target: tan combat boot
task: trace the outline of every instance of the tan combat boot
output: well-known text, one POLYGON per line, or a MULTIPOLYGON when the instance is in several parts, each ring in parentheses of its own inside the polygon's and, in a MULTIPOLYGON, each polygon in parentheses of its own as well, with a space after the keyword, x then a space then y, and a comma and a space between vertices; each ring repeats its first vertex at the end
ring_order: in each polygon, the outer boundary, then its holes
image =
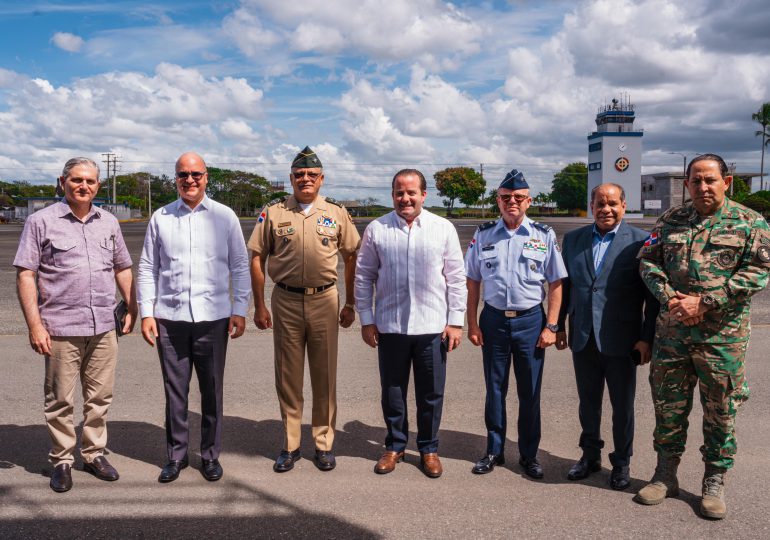
POLYGON ((726 507, 724 495, 724 477, 727 469, 707 465, 706 470, 704 474, 702 488, 702 499, 700 509, 701 515, 708 518, 717 519, 723 519, 726 515, 726 507))
POLYGON ((646 505, 656 505, 661 503, 667 497, 676 497, 679 493, 679 489, 677 475, 677 471, 680 461, 680 457, 665 457, 659 454, 657 456, 657 464, 654 475, 649 483, 640 490, 633 499, 637 502, 646 505))

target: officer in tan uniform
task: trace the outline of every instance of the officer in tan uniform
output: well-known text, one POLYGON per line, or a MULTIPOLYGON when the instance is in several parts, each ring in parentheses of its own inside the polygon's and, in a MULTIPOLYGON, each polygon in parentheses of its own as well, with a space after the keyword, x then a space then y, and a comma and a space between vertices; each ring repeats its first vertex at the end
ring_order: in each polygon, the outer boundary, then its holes
POLYGON ((251 272, 255 306, 255 324, 261 329, 273 328, 276 388, 285 430, 284 446, 273 467, 276 472, 289 472, 300 457, 300 436, 303 402, 304 357, 307 350, 313 397, 312 432, 315 443, 315 464, 321 471, 331 470, 337 465, 332 450, 336 417, 336 381, 338 326, 349 327, 355 319, 353 304, 353 282, 356 256, 360 241, 360 237, 346 209, 338 203, 318 195, 324 179, 322 165, 317 155, 306 146, 292 161, 290 179, 294 195, 270 203, 262 210, 248 244, 252 251, 251 272), (337 284, 338 253, 342 256, 345 266, 345 283, 346 303, 340 311, 337 284), (265 302, 265 262, 269 258, 268 272, 275 285, 271 297, 273 323, 265 302))

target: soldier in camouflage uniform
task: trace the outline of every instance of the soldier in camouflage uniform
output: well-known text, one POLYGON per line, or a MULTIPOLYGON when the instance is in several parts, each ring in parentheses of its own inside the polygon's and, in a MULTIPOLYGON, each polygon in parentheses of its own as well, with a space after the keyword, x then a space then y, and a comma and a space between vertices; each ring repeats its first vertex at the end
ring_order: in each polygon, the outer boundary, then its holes
POLYGON ((642 504, 657 504, 679 492, 676 471, 685 446, 695 384, 699 387, 703 412, 704 445, 700 448, 705 464, 701 515, 712 518, 723 518, 726 513, 724 498, 724 474, 732 466, 736 449, 734 425, 737 408, 748 398, 744 361, 750 330, 749 316, 751 296, 766 287, 770 265, 770 228, 761 215, 724 197, 731 180, 722 157, 706 153, 693 159, 688 167, 685 182, 692 200, 663 214, 640 251, 642 279, 662 305, 657 323, 650 378, 656 418, 653 444, 659 460, 655 476, 635 497, 642 504))

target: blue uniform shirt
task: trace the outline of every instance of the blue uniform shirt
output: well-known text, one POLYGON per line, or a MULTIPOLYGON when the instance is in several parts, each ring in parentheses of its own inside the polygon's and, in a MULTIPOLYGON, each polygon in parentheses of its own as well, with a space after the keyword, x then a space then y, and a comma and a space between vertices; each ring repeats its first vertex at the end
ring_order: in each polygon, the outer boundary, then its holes
POLYGON ((465 264, 467 278, 483 283, 483 300, 495 308, 503 310, 523 310, 531 308, 542 302, 545 298, 544 283, 557 281, 566 277, 567 273, 557 242, 554 231, 546 225, 537 223, 525 216, 521 224, 515 232, 509 231, 501 218, 496 223, 482 225, 477 230, 466 253, 465 264))

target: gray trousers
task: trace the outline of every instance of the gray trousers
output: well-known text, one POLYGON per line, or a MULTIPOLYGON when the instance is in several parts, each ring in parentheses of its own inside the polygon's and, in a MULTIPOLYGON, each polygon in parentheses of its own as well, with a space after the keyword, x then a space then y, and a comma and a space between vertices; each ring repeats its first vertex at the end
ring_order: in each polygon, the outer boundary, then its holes
POLYGON ((201 434, 200 453, 202 459, 218 459, 221 449, 221 436, 223 412, 223 382, 228 334, 229 317, 215 321, 189 322, 158 319, 158 350, 163 377, 166 400, 165 420, 166 424, 167 456, 169 460, 182 460, 187 457, 189 436, 188 427, 188 395, 193 366, 197 375, 201 398, 201 434))

